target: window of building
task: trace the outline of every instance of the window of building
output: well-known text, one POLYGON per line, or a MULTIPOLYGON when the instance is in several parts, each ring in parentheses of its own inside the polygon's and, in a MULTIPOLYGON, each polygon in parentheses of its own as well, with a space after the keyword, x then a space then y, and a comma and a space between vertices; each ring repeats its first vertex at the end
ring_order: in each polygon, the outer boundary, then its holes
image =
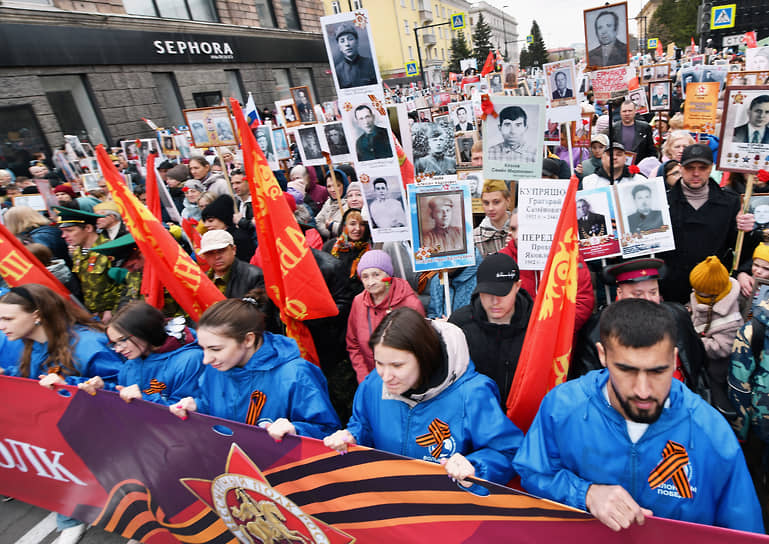
POLYGON ((445 56, 445 50, 443 47, 441 50, 441 56, 444 61, 446 57, 445 56))
POLYGON ((49 103, 64 135, 76 135, 82 140, 86 140, 95 145, 101 143, 106 144, 108 140, 101 121, 93 105, 93 101, 87 88, 82 75, 65 75, 61 76, 40 76, 40 81, 49 103))
POLYGON ((406 0, 401 0, 401 7, 406 7, 406 0))
POLYGON ((280 0, 280 1, 286 24, 286 28, 296 30, 301 30, 301 25, 296 5, 294 0, 280 0))
POLYGON ((171 72, 153 72, 152 77, 157 93, 170 122, 170 125, 175 126, 186 125, 182 112, 182 106, 183 102, 181 96, 174 74, 171 72))
POLYGON ((223 99, 221 91, 209 91, 205 92, 201 92, 193 93, 193 99, 197 108, 212 107, 222 105, 222 101, 223 99))
POLYGON ((414 58, 413 52, 413 48, 412 46, 408 46, 408 55, 410 60, 414 58))
POLYGON ((31 105, 26 104, 16 106, 0 107, 0 154, 7 159, 9 167, 18 175, 23 175, 31 157, 35 153, 41 152, 50 157, 50 149, 35 115, 31 105))
POLYGON ((309 68, 297 68, 296 71, 298 82, 297 86, 307 86, 310 91, 310 95, 314 102, 317 103, 317 94, 313 77, 312 76, 312 70, 309 68))
POLYGON ((409 24, 408 20, 404 20, 404 25, 405 35, 409 35, 409 24))
POLYGON ((361 0, 354 0, 353 5, 355 10, 359 9, 363 9, 363 1, 361 0))
POLYGON ((228 86, 228 92, 229 96, 236 98, 241 104, 245 104, 245 96, 243 81, 239 70, 235 69, 226 69, 224 71, 227 78, 228 86))
POLYGON ((332 13, 335 14, 341 13, 340 1, 335 0, 331 2, 332 9, 332 13))
POLYGON ((441 6, 441 11, 443 19, 444 18, 446 17, 446 11, 444 6, 441 6))
POLYGON ((288 96, 290 87, 292 86, 290 77, 289 70, 284 68, 279 68, 277 69, 272 69, 272 73, 275 80, 275 94, 279 97, 283 97, 288 96))
POLYGON ((214 22, 220 21, 212 0, 123 0, 125 9, 128 14, 137 15, 144 15, 167 18, 214 22))
POLYGON ((416 10, 416 7, 415 0, 411 0, 411 8, 412 10, 416 10))
MULTIPOLYGON (((275 16, 272 2, 268 0, 255 0, 255 6, 258 18, 259 18, 260 26, 265 27, 274 28, 276 27, 275 16)), ((338 4, 338 2, 332 2, 332 4, 338 4)))

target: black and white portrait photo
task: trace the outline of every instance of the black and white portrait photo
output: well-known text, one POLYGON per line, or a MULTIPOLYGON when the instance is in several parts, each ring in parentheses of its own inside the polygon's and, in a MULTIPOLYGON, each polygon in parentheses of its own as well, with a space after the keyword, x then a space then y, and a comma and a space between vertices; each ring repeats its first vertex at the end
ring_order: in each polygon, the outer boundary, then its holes
POLYGON ((274 141, 276 155, 279 160, 285 160, 290 158, 291 154, 286 133, 286 129, 282 127, 273 129, 273 143, 274 141))
POLYGON ((369 161, 390 158, 394 156, 389 133, 389 122, 387 116, 380 113, 375 105, 364 97, 350 104, 349 111, 347 106, 343 115, 347 129, 346 133, 351 136, 355 134, 355 151, 359 162, 369 161))
POLYGON ((550 99, 551 107, 556 107, 577 104, 576 95, 574 90, 575 72, 574 59, 569 59, 546 64, 543 67, 545 74, 545 81, 547 97, 550 99))
POLYGON ((489 75, 489 88, 490 92, 495 94, 497 93, 501 93, 503 88, 502 81, 502 74, 498 72, 497 73, 493 73, 489 75))
POLYGON ((646 87, 640 87, 629 91, 628 95, 628 99, 635 104, 635 111, 636 115, 642 115, 648 113, 649 111, 647 96, 647 91, 646 87))
POLYGON ((458 170, 457 175, 459 181, 467 181, 469 188, 471 197, 475 199, 481 199, 484 181, 481 170, 474 169, 472 170, 458 170))
POLYGON ((329 152, 332 157, 350 155, 350 149, 344 132, 342 122, 335 122, 333 123, 328 123, 323 126, 325 137, 329 148, 329 152))
POLYGON ((401 191, 401 184, 398 177, 389 177, 385 176, 376 178, 364 185, 364 190, 372 229, 389 229, 407 226, 408 222, 403 202, 403 197, 401 191))
POLYGON ((277 156, 275 152, 275 146, 273 140, 273 132, 270 126, 266 125, 261 125, 252 130, 258 144, 265 156, 268 162, 274 168, 277 164, 277 156))
POLYGON ((462 132, 455 134, 456 150, 456 155, 457 163, 462 166, 470 166, 472 163, 472 148, 476 141, 476 132, 462 132))
POLYGON ((488 179, 517 179, 521 177, 539 178, 541 174, 543 135, 545 131, 545 97, 512 97, 492 96, 491 100, 498 114, 498 118, 489 118, 483 125, 483 137, 484 153, 483 166, 484 176, 488 179))
POLYGON ((307 86, 303 86, 290 89, 299 119, 302 123, 309 124, 317 122, 317 119, 314 110, 314 106, 307 86))
POLYGON ((454 127, 454 132, 463 132, 475 130, 475 120, 473 112, 473 105, 471 101, 449 103, 449 111, 454 127))
POLYGON ((373 85, 377 85, 379 81, 376 57, 368 19, 368 14, 364 11, 359 10, 355 12, 342 13, 321 18, 328 55, 332 66, 337 89, 341 90, 373 85), (362 14, 362 18, 355 15, 362 14))
POLYGON ((448 175, 456 173, 456 161, 454 153, 454 130, 447 115, 444 122, 437 121, 426 123, 417 123, 412 126, 412 146, 414 157, 414 166, 416 174, 448 175))
POLYGON ((301 123, 293 99, 283 99, 285 100, 276 101, 275 104, 280 122, 283 126, 288 128, 296 126, 301 123))
POLYGON ((586 42, 586 49, 588 53, 588 67, 594 69, 628 64, 628 40, 627 3, 624 2, 584 11, 584 19, 586 42))
POLYGON ((638 184, 630 192, 635 211, 627 216, 627 232, 638 233, 659 229, 663 224, 662 212, 658 209, 652 207, 659 204, 654 201, 654 192, 651 186, 644 184, 638 184))
POLYGON ((597 236, 606 236, 608 230, 606 220, 606 215, 593 210, 593 204, 589 198, 585 197, 577 198, 577 211, 578 233, 579 239, 587 239, 597 236))
POLYGON ((726 87, 724 94, 724 112, 722 118, 719 152, 717 161, 719 170, 748 173, 754 173, 761 169, 769 170, 769 90, 764 86, 743 86, 739 87, 726 87))
POLYGON ((315 126, 297 129, 301 147, 303 163, 307 163, 311 161, 324 160, 320 141, 315 126))
POLYGON ((748 105, 746 122, 734 128, 732 142, 736 143, 769 144, 769 90, 767 93, 758 95, 752 98, 748 105))
POLYGON ((681 82, 682 94, 683 98, 687 97, 686 96, 687 86, 692 83, 696 83, 700 81, 700 76, 701 74, 697 67, 688 67, 680 70, 678 76, 680 84, 681 82))
MULTIPOLYGON (((646 247, 652 241, 656 244, 661 244, 659 251, 663 247, 670 248, 674 246, 671 224, 664 183, 661 177, 648 180, 616 184, 616 189, 622 224, 622 235, 627 240, 635 240, 630 245, 635 244, 637 240, 642 240, 641 245, 635 248, 646 247)), ((623 254, 627 254, 624 247, 623 254)))
POLYGON ((649 87, 650 91, 650 107, 651 111, 669 111, 670 107, 670 95, 671 81, 659 81, 650 83, 649 87))

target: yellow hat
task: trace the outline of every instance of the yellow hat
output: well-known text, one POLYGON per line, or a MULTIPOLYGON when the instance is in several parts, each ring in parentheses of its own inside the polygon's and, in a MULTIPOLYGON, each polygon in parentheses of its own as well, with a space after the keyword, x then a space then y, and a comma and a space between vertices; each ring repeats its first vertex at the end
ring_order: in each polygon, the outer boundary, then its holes
POLYGON ((94 205, 93 210, 101 215, 111 212, 119 217, 120 217, 120 210, 118 206, 114 201, 108 200, 109 201, 104 201, 94 205))
POLYGON ((769 262, 769 244, 764 243, 760 243, 756 248, 753 254, 753 259, 758 258, 763 260, 769 262))
POLYGON ((690 283, 695 292, 695 296, 698 302, 704 304, 713 304, 721 300, 728 294, 731 289, 731 285, 728 271, 716 256, 710 256, 693 268, 690 274, 690 283))

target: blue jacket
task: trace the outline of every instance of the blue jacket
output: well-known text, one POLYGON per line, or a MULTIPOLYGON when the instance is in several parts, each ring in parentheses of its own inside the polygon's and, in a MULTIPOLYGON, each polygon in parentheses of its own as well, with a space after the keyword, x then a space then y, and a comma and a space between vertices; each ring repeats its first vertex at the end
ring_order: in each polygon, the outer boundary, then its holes
POLYGON ((141 388, 143 400, 165 405, 171 405, 188 396, 198 397, 198 382, 203 369, 203 350, 194 342, 169 352, 163 353, 151 353, 146 357, 124 361, 117 376, 117 384, 125 386, 136 384, 141 388), (152 384, 153 379, 159 383, 152 384))
POLYGON ((11 376, 18 376, 18 363, 24 348, 23 340, 9 340, 5 334, 0 331, 0 368, 3 369, 5 374, 11 376))
POLYGON ((257 424, 261 426, 281 418, 286 418, 295 426, 297 434, 320 439, 340 428, 339 419, 329 400, 326 379, 318 367, 302 359, 296 342, 291 338, 264 332, 262 345, 243 367, 235 367, 225 372, 206 366, 199 381, 200 392, 195 399, 200 412, 218 417, 245 423, 252 401, 252 394, 262 392, 264 401, 257 417, 257 424))
MULTIPOLYGON (((475 248, 475 256, 476 264, 467 267, 461 268, 455 276, 449 276, 449 287, 452 306, 452 312, 471 303, 471 298, 477 283, 477 270, 482 258, 480 251, 475 248)), ((446 308, 444 295, 445 291, 444 286, 440 283, 441 275, 440 272, 432 278, 429 285, 430 295, 430 299, 427 311, 427 318, 434 319, 446 315, 446 308)))
MULTIPOLYGON (((105 334, 84 326, 75 325, 70 333, 70 343, 73 354, 73 362, 79 374, 66 377, 67 384, 76 385, 94 376, 100 376, 106 384, 114 382, 121 367, 120 357, 108 347, 108 340, 105 334)), ((48 357, 48 343, 33 342, 30 364, 29 378, 37 380, 39 375, 48 373, 48 367, 42 369, 42 365, 48 357)), ((52 361, 51 366, 58 364, 52 361)))
POLYGON ((523 438, 521 431, 505 416, 500 406, 498 389, 493 380, 477 372, 472 362, 461 329, 449 323, 433 322, 442 336, 448 352, 448 372, 444 383, 428 391, 418 399, 390 395, 377 372, 371 372, 357 389, 354 400, 353 413, 347 428, 355 437, 357 444, 436 463, 458 452, 475 467, 475 476, 500 484, 506 484, 514 475, 512 460, 523 438), (448 431, 443 431, 441 443, 430 438, 430 433, 438 426, 429 427, 434 421, 448 426, 448 431))
POLYGON ((717 411, 677 380, 673 379, 669 397, 669 404, 635 444, 630 440, 625 420, 606 400, 603 390, 609 375, 606 369, 590 372, 582 377, 559 386, 546 395, 515 459, 514 466, 521 476, 524 489, 533 494, 586 510, 585 497, 590 484, 620 485, 643 507, 650 509, 656 516, 747 531, 763 533, 761 509, 740 447, 728 423, 717 411), (683 467, 684 483, 691 490, 692 498, 682 498, 672 476, 653 489, 648 479, 663 460, 663 451, 671 442, 683 448, 689 462, 683 467))

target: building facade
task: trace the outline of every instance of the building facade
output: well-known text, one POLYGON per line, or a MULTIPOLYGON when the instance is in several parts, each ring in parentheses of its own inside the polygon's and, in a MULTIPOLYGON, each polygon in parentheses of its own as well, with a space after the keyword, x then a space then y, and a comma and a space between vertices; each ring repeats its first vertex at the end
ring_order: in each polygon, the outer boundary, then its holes
POLYGON ((319 23, 324 8, 320 0, 149 0, 50 0, 32 0, 0 7, 0 43, 4 44, 0 67, 0 158, 9 164, 26 162, 32 152, 48 152, 63 145, 63 136, 70 133, 93 143, 115 144, 120 140, 154 136, 142 118, 150 119, 163 128, 185 124, 182 109, 217 105, 232 95, 243 102, 251 91, 258 107, 273 107, 273 101, 289 97, 290 86, 307 85, 316 101, 330 100, 335 94, 319 23))
MULTIPOLYGON (((439 82, 451 59, 451 42, 453 34, 448 23, 452 14, 469 11, 471 5, 463 0, 324 0, 326 13, 331 14, 364 8, 369 12, 377 57, 383 79, 390 85, 421 81, 421 77, 406 77, 405 65, 409 62, 418 62, 421 54, 421 64, 428 83, 439 82), (418 48, 414 30, 416 27, 419 40, 418 48), (440 25, 426 28, 422 28, 430 25, 440 25)), ((465 28, 465 35, 469 43, 469 31, 465 28)))
POLYGON ((470 10, 469 16, 471 28, 469 38, 477 23, 479 14, 483 14, 484 21, 492 30, 491 42, 495 48, 504 56, 507 61, 517 63, 519 58, 519 47, 518 28, 517 20, 503 10, 492 5, 485 1, 481 1, 473 4, 470 10))

